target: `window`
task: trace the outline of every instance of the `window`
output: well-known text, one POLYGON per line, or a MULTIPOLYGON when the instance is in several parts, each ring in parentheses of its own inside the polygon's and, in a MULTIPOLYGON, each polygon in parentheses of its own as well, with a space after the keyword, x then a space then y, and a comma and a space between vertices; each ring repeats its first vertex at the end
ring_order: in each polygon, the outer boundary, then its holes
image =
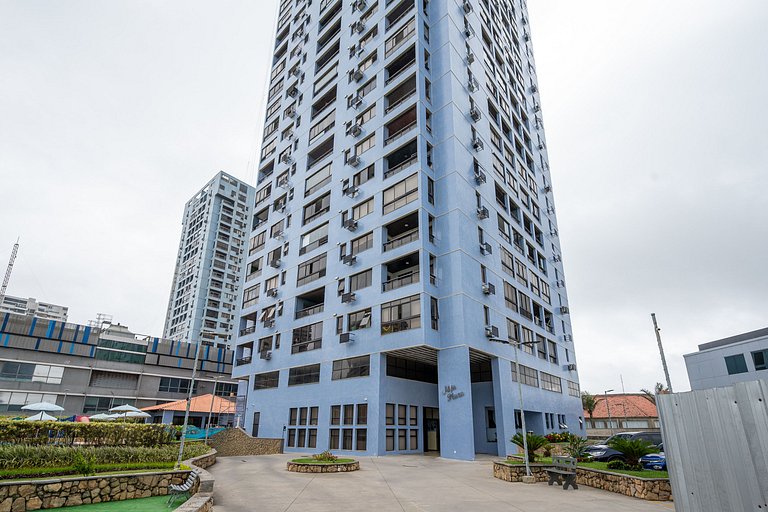
POLYGON ((386 414, 385 421, 386 425, 394 425, 395 420, 394 419, 395 404, 387 403, 386 406, 386 414))
MULTIPOLYGON (((189 393, 190 379, 185 379, 166 377, 161 377, 159 387, 159 392, 184 393, 189 393)), ((195 382, 193 393, 196 393, 198 382, 195 382)))
POLYGON ((381 304, 381 334, 387 334, 420 327, 420 299, 419 294, 409 297, 381 304))
POLYGON ((327 184, 330 183, 332 175, 331 168, 332 168, 331 163, 329 163, 307 178, 305 184, 305 197, 309 196, 327 184))
POLYGON ((315 249, 327 243, 328 239, 328 223, 325 223, 317 228, 301 236, 299 254, 302 255, 315 249))
POLYGON ((279 371, 273 371, 254 375, 254 380, 253 389, 256 390, 273 388, 277 388, 279 384, 279 371))
POLYGON ((728 374, 731 375, 743 373, 746 373, 748 370, 745 359, 743 354, 738 354, 734 355, 725 357, 725 361, 728 374))
POLYGON ((341 406, 339 405, 334 405, 332 406, 331 407, 331 425, 340 425, 341 419, 341 406))
POLYGON ((353 207, 352 210, 352 219, 358 220, 372 213, 374 205, 374 201, 372 197, 370 199, 353 207))
POLYGON ((363 140, 355 145, 355 150, 354 154, 359 156, 366 152, 370 149, 375 146, 375 134, 372 135, 363 140))
POLYGON ((338 380, 357 377, 362 377, 369 376, 370 372, 370 355, 364 356, 338 360, 333 362, 332 380, 338 380))
POLYGON ((266 238, 266 230, 252 237, 249 242, 249 255, 252 255, 260 250, 264 247, 266 238))
POLYGON ((504 289, 505 305, 509 308, 514 311, 518 310, 517 294, 517 290, 510 284, 504 281, 504 289))
POLYGON ((546 340, 548 352, 549 361, 554 364, 557 364, 558 362, 557 346, 555 342, 551 340, 546 340))
MULTIPOLYGON (((538 371, 532 368, 523 365, 519 365, 522 375, 521 383, 527 385, 534 387, 538 387, 538 371)), ((513 362, 512 367, 512 380, 516 382, 518 377, 517 372, 516 366, 513 362)))
POLYGON ((367 418, 368 404, 357 404, 357 420, 356 425, 367 425, 367 418))
POLYGON ((64 367, 40 364, 9 362, 0 363, 0 380, 20 381, 29 382, 36 382, 50 384, 61 384, 64 371, 64 367))
POLYGON ((387 362, 386 375, 389 377, 394 377, 437 384, 437 366, 431 365, 413 360, 391 356, 387 356, 387 362))
POLYGON ((415 174, 387 189, 383 193, 383 213, 387 214, 417 199, 418 193, 418 174, 415 174))
POLYGON ((752 356, 754 365, 756 371, 764 370, 768 369, 768 350, 764 350, 760 351, 752 352, 752 356))
POLYGON ((292 345, 291 352, 294 353, 304 352, 321 348, 322 344, 322 322, 315 323, 293 329, 292 338, 292 345))
POLYGON ((320 216, 326 213, 330 210, 330 191, 305 206, 303 210, 303 224, 306 224, 314 220, 320 216))
POLYGON ((553 392, 562 393, 562 384, 560 378, 550 374, 541 371, 541 385, 542 389, 553 392))
POLYGON ((327 254, 323 254, 299 265, 298 268, 297 287, 303 285, 325 276, 326 274, 327 254))
POLYGON ((350 292, 354 292, 361 289, 371 286, 372 282, 372 268, 367 270, 350 276, 350 292))
POLYGON ((372 164, 360 171, 353 176, 353 185, 359 186, 365 183, 370 180, 374 178, 375 172, 374 165, 372 164))
POLYGON ((569 380, 568 382, 567 380, 569 395, 575 397, 580 397, 580 388, 578 383, 569 380))
POLYGON ((358 254, 372 247, 373 245, 373 232, 370 232, 362 236, 352 240, 351 245, 351 254, 354 255, 358 254))
POLYGON ((288 386, 304 384, 318 383, 320 378, 320 364, 314 364, 305 366, 290 368, 288 386))
POLYGON ((430 311, 431 327, 434 331, 439 329, 439 310, 438 299, 434 298, 435 297, 430 297, 430 311))
POLYGON ((349 331, 352 331, 365 328, 370 327, 371 317, 371 309, 367 307, 367 309, 352 313, 348 315, 348 327, 349 331))

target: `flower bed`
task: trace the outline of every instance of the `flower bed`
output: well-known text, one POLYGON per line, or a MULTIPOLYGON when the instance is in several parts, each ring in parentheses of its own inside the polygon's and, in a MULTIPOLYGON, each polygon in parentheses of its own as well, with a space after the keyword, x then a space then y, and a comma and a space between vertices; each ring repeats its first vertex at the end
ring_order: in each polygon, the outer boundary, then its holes
MULTIPOLYGON (((583 485, 642 499, 652 501, 672 501, 671 486, 668 478, 646 478, 582 467, 576 467, 576 481, 578 485, 583 485)), ((510 482, 520 482, 525 474, 525 466, 518 463, 513 464, 501 461, 494 462, 493 477, 510 482)), ((529 465, 536 482, 547 482, 549 478, 546 470, 554 466, 550 464, 541 464, 535 463, 529 465)))

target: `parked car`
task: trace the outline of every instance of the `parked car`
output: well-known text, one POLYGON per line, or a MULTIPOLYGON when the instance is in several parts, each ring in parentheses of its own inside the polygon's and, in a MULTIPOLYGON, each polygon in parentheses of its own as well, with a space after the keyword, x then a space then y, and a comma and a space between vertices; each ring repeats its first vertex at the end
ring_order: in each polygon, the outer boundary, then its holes
POLYGON ((622 432, 609 437, 604 443, 592 445, 586 448, 586 452, 594 461, 607 462, 614 460, 621 459, 624 454, 607 446, 611 440, 616 438, 639 439, 647 441, 655 445, 660 445, 662 441, 660 432, 622 432))
POLYGON ((663 444, 659 444, 659 453, 649 454, 644 456, 640 458, 640 462, 644 469, 662 471, 667 471, 667 466, 666 459, 664 451, 663 444))

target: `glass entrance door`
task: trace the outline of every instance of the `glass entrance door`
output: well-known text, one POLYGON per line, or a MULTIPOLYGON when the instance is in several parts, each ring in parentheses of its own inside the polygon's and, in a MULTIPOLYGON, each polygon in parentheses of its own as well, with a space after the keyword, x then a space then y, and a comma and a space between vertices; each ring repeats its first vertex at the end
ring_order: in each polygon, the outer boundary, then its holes
POLYGON ((436 451, 440 451, 440 437, 439 433, 440 429, 439 422, 439 409, 435 408, 423 407, 424 421, 423 420, 424 435, 424 452, 436 451))

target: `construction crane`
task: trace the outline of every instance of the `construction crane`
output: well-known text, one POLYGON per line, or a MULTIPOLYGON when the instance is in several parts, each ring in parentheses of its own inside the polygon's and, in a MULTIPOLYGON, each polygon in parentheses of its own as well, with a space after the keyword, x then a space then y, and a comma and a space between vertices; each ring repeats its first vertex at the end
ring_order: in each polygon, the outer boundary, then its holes
POLYGON ((0 292, 0 302, 1 304, 5 296, 6 291, 11 275, 14 263, 18 252, 19 246, 19 240, 17 237, 17 240, 13 247, 13 248, 7 268, 0 292))

